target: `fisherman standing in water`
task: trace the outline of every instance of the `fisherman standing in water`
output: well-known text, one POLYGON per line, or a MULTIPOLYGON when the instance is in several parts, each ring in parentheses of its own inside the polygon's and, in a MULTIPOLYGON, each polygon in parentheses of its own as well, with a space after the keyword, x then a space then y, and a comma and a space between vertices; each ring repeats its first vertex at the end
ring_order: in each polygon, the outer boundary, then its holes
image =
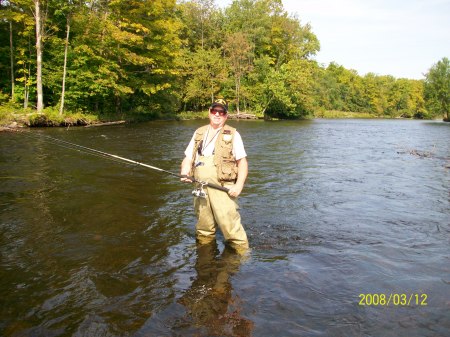
MULTIPOLYGON (((194 196, 194 203, 195 212, 198 219, 196 226, 196 234, 197 242, 201 244, 209 243, 215 239, 216 227, 220 228, 228 245, 238 250, 248 249, 248 241, 246 233, 242 225, 236 198, 241 194, 248 172, 247 155, 240 135, 235 129, 225 124, 228 117, 228 103, 222 99, 218 99, 209 107, 209 125, 198 128, 195 132, 185 152, 185 157, 181 165, 181 175, 192 177, 200 181, 221 185, 229 189, 228 194, 222 191, 207 187, 206 197, 194 196)), ((180 178, 185 182, 192 182, 187 178, 180 178)))

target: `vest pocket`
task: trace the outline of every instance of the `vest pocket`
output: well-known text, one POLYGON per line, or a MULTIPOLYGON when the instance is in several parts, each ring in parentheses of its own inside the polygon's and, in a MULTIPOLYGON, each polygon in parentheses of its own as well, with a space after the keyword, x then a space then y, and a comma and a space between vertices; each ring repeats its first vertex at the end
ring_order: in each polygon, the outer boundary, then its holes
POLYGON ((226 179, 233 180, 236 178, 237 173, 237 169, 236 164, 234 160, 230 160, 224 159, 222 161, 221 170, 223 175, 223 179, 226 180, 226 179))

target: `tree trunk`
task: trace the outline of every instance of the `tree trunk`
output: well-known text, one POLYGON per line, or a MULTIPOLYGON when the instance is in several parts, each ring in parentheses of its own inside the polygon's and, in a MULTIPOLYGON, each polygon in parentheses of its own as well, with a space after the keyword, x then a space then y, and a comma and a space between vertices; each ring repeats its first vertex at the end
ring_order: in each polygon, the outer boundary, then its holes
POLYGON ((31 71, 31 62, 30 62, 32 57, 31 46, 30 38, 29 37, 28 46, 29 57, 28 60, 28 69, 24 66, 25 81, 24 82, 24 109, 28 109, 29 97, 30 89, 30 85, 31 71))
POLYGON ((240 76, 239 76, 237 77, 236 78, 236 110, 238 116, 240 113, 240 76))
POLYGON ((37 87, 37 112, 42 114, 43 110, 43 98, 42 75, 42 19, 40 11, 40 0, 34 0, 35 8, 36 37, 37 67, 36 81, 37 87))
POLYGON ((214 102, 214 85, 213 81, 210 80, 211 97, 211 102, 214 102))
POLYGON ((65 44, 64 61, 63 70, 62 89, 60 106, 59 115, 62 115, 64 110, 65 89, 66 72, 67 62, 68 46, 69 42, 70 26, 70 19, 71 18, 67 17, 67 31, 65 44))
POLYGON ((10 28, 10 52, 11 72, 11 98, 13 102, 15 98, 15 87, 14 68, 14 59, 13 40, 13 32, 12 21, 9 22, 10 28))
POLYGON ((23 105, 24 109, 26 109, 28 108, 29 98, 29 87, 28 82, 30 71, 29 69, 24 68, 25 72, 24 77, 25 75, 24 86, 24 101, 23 105))

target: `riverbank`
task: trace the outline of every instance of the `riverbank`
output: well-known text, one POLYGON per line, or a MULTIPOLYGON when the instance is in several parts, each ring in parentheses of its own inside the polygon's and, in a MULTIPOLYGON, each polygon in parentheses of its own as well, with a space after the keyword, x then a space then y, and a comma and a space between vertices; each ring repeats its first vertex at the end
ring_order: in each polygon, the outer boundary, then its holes
POLYGON ((76 113, 67 113, 60 115, 56 109, 52 108, 47 108, 44 113, 38 113, 34 110, 29 108, 28 109, 18 108, 13 105, 8 104, 0 106, 0 126, 13 128, 18 127, 53 126, 59 126, 63 127, 72 126, 82 126, 94 124, 100 122, 100 118, 97 116, 92 114, 76 113))
MULTIPOLYGON (((209 114, 208 109, 204 111, 197 112, 191 111, 183 111, 177 114, 177 118, 175 119, 184 120, 185 120, 207 119, 209 114)), ((233 113, 229 113, 228 115, 228 119, 242 119, 253 120, 262 119, 265 117, 252 113, 238 113, 240 114, 233 113)))
MULTIPOLYGON (((145 114, 108 114, 98 115, 82 113, 66 113, 61 116, 55 108, 46 108, 42 114, 37 113, 31 109, 20 109, 10 106, 0 106, 0 126, 10 128, 33 127, 59 127, 109 125, 127 123, 135 123, 153 120, 187 120, 208 119, 208 110, 198 112, 190 111, 183 111, 176 114, 160 115, 156 115, 151 113, 145 114)), ((330 119, 369 119, 380 118, 385 119, 402 118, 398 117, 380 116, 373 114, 362 112, 351 112, 332 110, 321 110, 315 112, 313 118, 330 119)), ((237 114, 229 113, 229 119, 240 119, 251 120, 262 119, 265 117, 250 113, 243 113, 237 114)))
MULTIPOLYGON (((192 112, 181 112, 177 114, 160 115, 150 114, 120 114, 98 115, 82 113, 66 113, 61 116, 57 110, 50 108, 44 110, 44 113, 39 114, 30 109, 18 109, 14 107, 8 107, 2 106, 0 109, 0 126, 11 128, 34 127, 59 127, 82 126, 88 127, 102 125, 110 125, 128 123, 135 123, 153 120, 187 120, 208 119, 208 111, 192 112)), ((261 119, 257 115, 245 113, 238 114, 229 114, 229 119, 261 119)))

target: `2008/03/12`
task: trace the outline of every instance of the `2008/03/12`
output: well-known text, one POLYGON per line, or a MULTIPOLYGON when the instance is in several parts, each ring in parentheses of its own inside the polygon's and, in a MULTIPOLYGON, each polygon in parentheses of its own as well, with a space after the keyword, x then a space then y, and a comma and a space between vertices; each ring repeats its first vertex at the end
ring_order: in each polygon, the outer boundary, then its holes
POLYGON ((424 306, 428 306, 427 302, 428 294, 413 294, 415 293, 407 294, 399 294, 393 293, 389 294, 379 293, 381 294, 376 293, 372 294, 368 293, 369 294, 359 294, 360 300, 358 304, 362 306, 387 306, 391 305, 396 306, 408 306, 413 305, 424 306))

